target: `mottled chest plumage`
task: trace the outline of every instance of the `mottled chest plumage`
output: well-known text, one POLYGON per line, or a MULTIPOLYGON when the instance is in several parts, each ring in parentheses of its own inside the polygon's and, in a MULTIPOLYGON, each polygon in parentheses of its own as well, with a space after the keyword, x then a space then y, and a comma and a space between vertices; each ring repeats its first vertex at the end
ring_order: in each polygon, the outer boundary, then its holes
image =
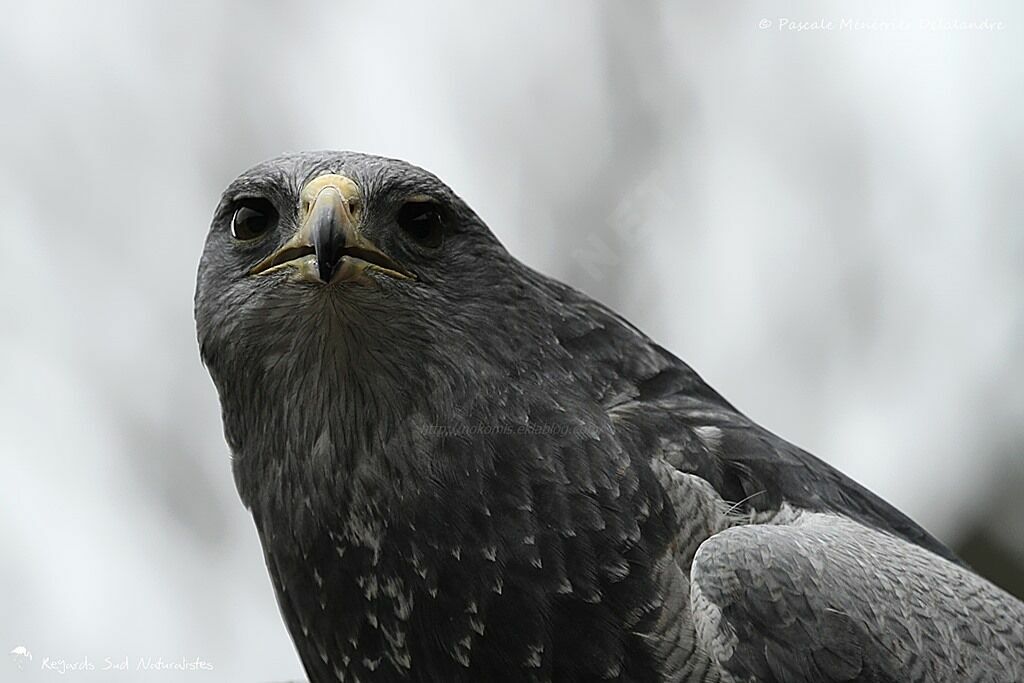
POLYGON ((611 680, 657 680, 653 648, 640 636, 657 617, 656 555, 664 552, 663 501, 651 499, 633 474, 616 482, 617 497, 604 485, 585 496, 541 488, 509 494, 509 482, 493 484, 506 490, 487 506, 462 494, 443 506, 436 503, 422 507, 430 513, 395 519, 350 520, 334 529, 322 528, 308 544, 293 543, 293 534, 261 528, 263 545, 283 613, 312 680, 570 680, 599 677, 611 680))

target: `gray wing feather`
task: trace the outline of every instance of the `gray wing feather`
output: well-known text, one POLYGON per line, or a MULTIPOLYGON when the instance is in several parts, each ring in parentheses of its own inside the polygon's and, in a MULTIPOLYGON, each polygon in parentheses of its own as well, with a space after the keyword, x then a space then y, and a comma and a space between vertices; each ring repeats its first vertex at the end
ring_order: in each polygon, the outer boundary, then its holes
POLYGON ((656 580, 662 587, 662 607, 659 618, 646 635, 661 664, 663 680, 709 683, 716 683, 721 680, 720 668, 708 655, 696 636, 691 608, 689 575, 691 562, 700 544, 710 536, 728 526, 724 502, 709 483, 697 476, 680 472, 660 458, 652 461, 652 468, 659 480, 675 513, 676 535, 665 556, 656 568, 656 580))
POLYGON ((807 512, 794 514, 785 524, 738 525, 711 536, 697 550, 690 568, 690 608, 699 647, 711 657, 726 681, 1024 681, 1024 604, 979 576, 922 548, 839 515, 807 512))

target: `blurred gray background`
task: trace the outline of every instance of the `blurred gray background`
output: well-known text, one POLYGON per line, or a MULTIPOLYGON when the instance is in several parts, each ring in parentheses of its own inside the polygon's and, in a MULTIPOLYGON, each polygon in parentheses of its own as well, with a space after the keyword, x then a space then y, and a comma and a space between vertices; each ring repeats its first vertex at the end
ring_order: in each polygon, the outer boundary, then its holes
POLYGON ((301 669, 277 612, 252 522, 235 495, 215 391, 198 359, 191 314, 194 273, 212 210, 223 187, 241 170, 280 151, 345 147, 407 159, 439 174, 480 213, 515 255, 608 303, 692 365, 750 416, 840 468, 903 509, 1001 584, 1024 595, 1024 140, 1024 7, 1019 3, 812 3, 764 4, 679 2, 353 3, 4 3, 0 35, 0 219, 4 259, 0 272, 0 650, 0 680, 52 680, 41 660, 89 661, 97 668, 66 679, 267 681, 299 676, 301 669), (138 658, 208 662, 214 671, 137 670, 138 658), (35 655, 20 673, 8 651, 20 645, 35 655), (131 658, 127 672, 101 672, 107 659, 131 658), (835 23, 795 31, 794 21, 835 23), (893 22, 856 28, 842 21, 893 22))

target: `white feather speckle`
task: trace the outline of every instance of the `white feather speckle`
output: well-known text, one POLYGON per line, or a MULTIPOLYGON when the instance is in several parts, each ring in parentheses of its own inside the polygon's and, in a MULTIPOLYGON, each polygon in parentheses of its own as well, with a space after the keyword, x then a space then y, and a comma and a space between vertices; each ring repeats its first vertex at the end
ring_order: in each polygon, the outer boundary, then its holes
POLYGON ((714 452, 720 452, 723 435, 722 430, 715 426, 706 425, 693 428, 695 434, 709 451, 714 452))

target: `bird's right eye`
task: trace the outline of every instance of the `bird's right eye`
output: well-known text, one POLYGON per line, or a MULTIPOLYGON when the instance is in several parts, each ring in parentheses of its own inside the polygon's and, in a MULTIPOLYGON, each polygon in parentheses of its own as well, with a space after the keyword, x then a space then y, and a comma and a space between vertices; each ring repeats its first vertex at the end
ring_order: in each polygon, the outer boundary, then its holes
POLYGON ((251 240, 261 236, 274 227, 278 220, 278 213, 269 200, 258 198, 247 198, 239 201, 232 217, 231 228, 232 236, 239 240, 251 240))

